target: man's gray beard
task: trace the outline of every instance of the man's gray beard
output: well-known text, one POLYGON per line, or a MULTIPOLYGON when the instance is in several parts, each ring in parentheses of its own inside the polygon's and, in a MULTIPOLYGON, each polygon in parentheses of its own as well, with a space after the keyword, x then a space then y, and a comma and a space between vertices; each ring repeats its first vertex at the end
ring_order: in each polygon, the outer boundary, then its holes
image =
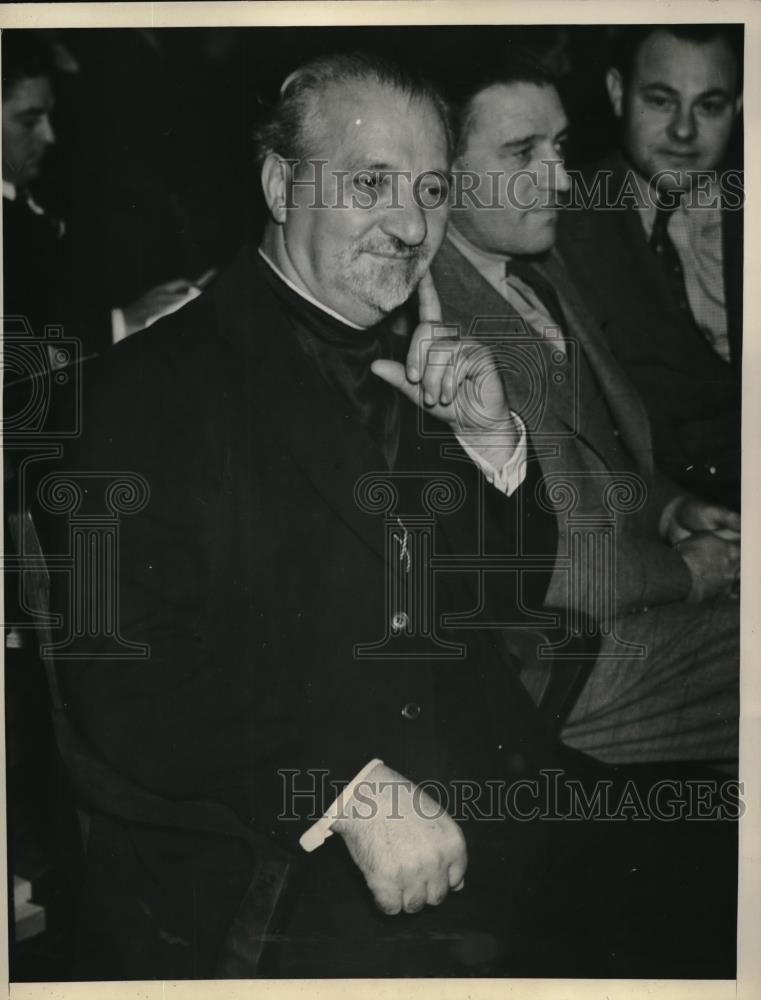
POLYGON ((383 315, 390 313, 408 299, 424 274, 430 261, 431 254, 426 250, 405 260, 392 260, 384 261, 361 254, 353 255, 349 261, 338 262, 341 286, 351 295, 378 309, 383 315), (358 269, 357 261, 363 262, 358 269))

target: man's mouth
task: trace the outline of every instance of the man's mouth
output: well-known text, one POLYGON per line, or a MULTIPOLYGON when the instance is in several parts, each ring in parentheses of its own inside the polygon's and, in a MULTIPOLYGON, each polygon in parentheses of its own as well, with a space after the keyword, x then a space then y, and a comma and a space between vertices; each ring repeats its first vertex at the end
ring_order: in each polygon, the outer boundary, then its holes
POLYGON ((364 252, 380 258, 401 261, 410 261, 417 260, 421 255, 417 252, 405 252, 383 251, 369 249, 364 252))

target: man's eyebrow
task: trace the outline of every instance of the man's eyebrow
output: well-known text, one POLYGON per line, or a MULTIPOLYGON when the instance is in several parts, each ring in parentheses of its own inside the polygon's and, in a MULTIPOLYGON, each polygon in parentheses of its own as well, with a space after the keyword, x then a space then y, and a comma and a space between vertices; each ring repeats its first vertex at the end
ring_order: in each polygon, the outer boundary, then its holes
MULTIPOLYGON (((674 96, 680 96, 680 92, 663 82, 655 81, 643 85, 641 89, 644 91, 655 90, 663 91, 674 96)), ((722 97, 727 99, 731 99, 730 93, 722 87, 714 87, 699 94, 697 99, 703 99, 711 97, 722 97)))
POLYGON ((527 135, 505 141, 500 145, 500 149, 505 150, 511 150, 513 149, 529 143, 533 143, 542 136, 537 133, 533 133, 527 135))
POLYGON ((722 97, 731 100, 731 94, 726 90, 724 88, 716 87, 703 92, 699 95, 699 99, 702 99, 716 97, 722 97))
POLYGON ((360 170, 377 171, 391 171, 396 169, 389 162, 382 160, 372 160, 359 157, 353 157, 347 164, 348 171, 355 172, 360 170))

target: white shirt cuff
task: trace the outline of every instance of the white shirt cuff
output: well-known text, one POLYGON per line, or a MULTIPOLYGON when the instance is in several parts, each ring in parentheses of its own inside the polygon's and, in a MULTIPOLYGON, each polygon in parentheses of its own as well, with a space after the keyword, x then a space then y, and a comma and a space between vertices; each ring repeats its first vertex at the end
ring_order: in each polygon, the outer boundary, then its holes
POLYGON ((299 842, 304 851, 311 852, 321 846, 328 837, 332 836, 332 825, 342 815, 344 807, 352 797, 355 789, 364 778, 378 765, 383 764, 382 760, 375 758, 363 767, 344 789, 321 818, 305 831, 300 838, 299 842))
POLYGON ((457 436, 458 441, 466 453, 479 468, 490 483, 508 496, 512 495, 524 481, 526 475, 527 435, 525 425, 520 417, 511 410, 511 414, 519 434, 519 439, 512 454, 500 469, 496 469, 493 465, 481 456, 476 449, 465 440, 457 436))
POLYGON ((127 336, 126 324, 123 311, 119 308, 113 308, 111 311, 111 330, 112 344, 116 344, 127 336))

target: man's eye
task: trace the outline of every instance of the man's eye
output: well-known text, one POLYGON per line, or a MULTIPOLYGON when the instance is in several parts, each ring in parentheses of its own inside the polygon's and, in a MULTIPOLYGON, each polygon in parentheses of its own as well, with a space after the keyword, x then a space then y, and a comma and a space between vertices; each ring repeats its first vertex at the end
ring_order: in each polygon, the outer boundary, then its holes
POLYGON ((568 138, 563 138, 556 141, 554 145, 555 150, 560 158, 564 161, 567 154, 568 138))
POLYGON ((516 161, 522 164, 525 164, 529 162, 532 154, 533 148, 531 144, 514 150, 514 157, 516 161))
POLYGON ((368 171, 364 171, 358 174, 357 174, 355 179, 357 184, 366 188, 376 188, 380 186, 383 180, 383 178, 380 172, 368 171))
POLYGON ((722 114, 726 109, 728 105, 727 101, 721 99, 703 100, 699 105, 699 110, 705 114, 712 116, 722 114))
POLYGON ((664 110, 671 107, 673 103, 672 99, 664 95, 656 94, 648 94, 644 96, 644 102, 651 107, 660 110, 664 110))

